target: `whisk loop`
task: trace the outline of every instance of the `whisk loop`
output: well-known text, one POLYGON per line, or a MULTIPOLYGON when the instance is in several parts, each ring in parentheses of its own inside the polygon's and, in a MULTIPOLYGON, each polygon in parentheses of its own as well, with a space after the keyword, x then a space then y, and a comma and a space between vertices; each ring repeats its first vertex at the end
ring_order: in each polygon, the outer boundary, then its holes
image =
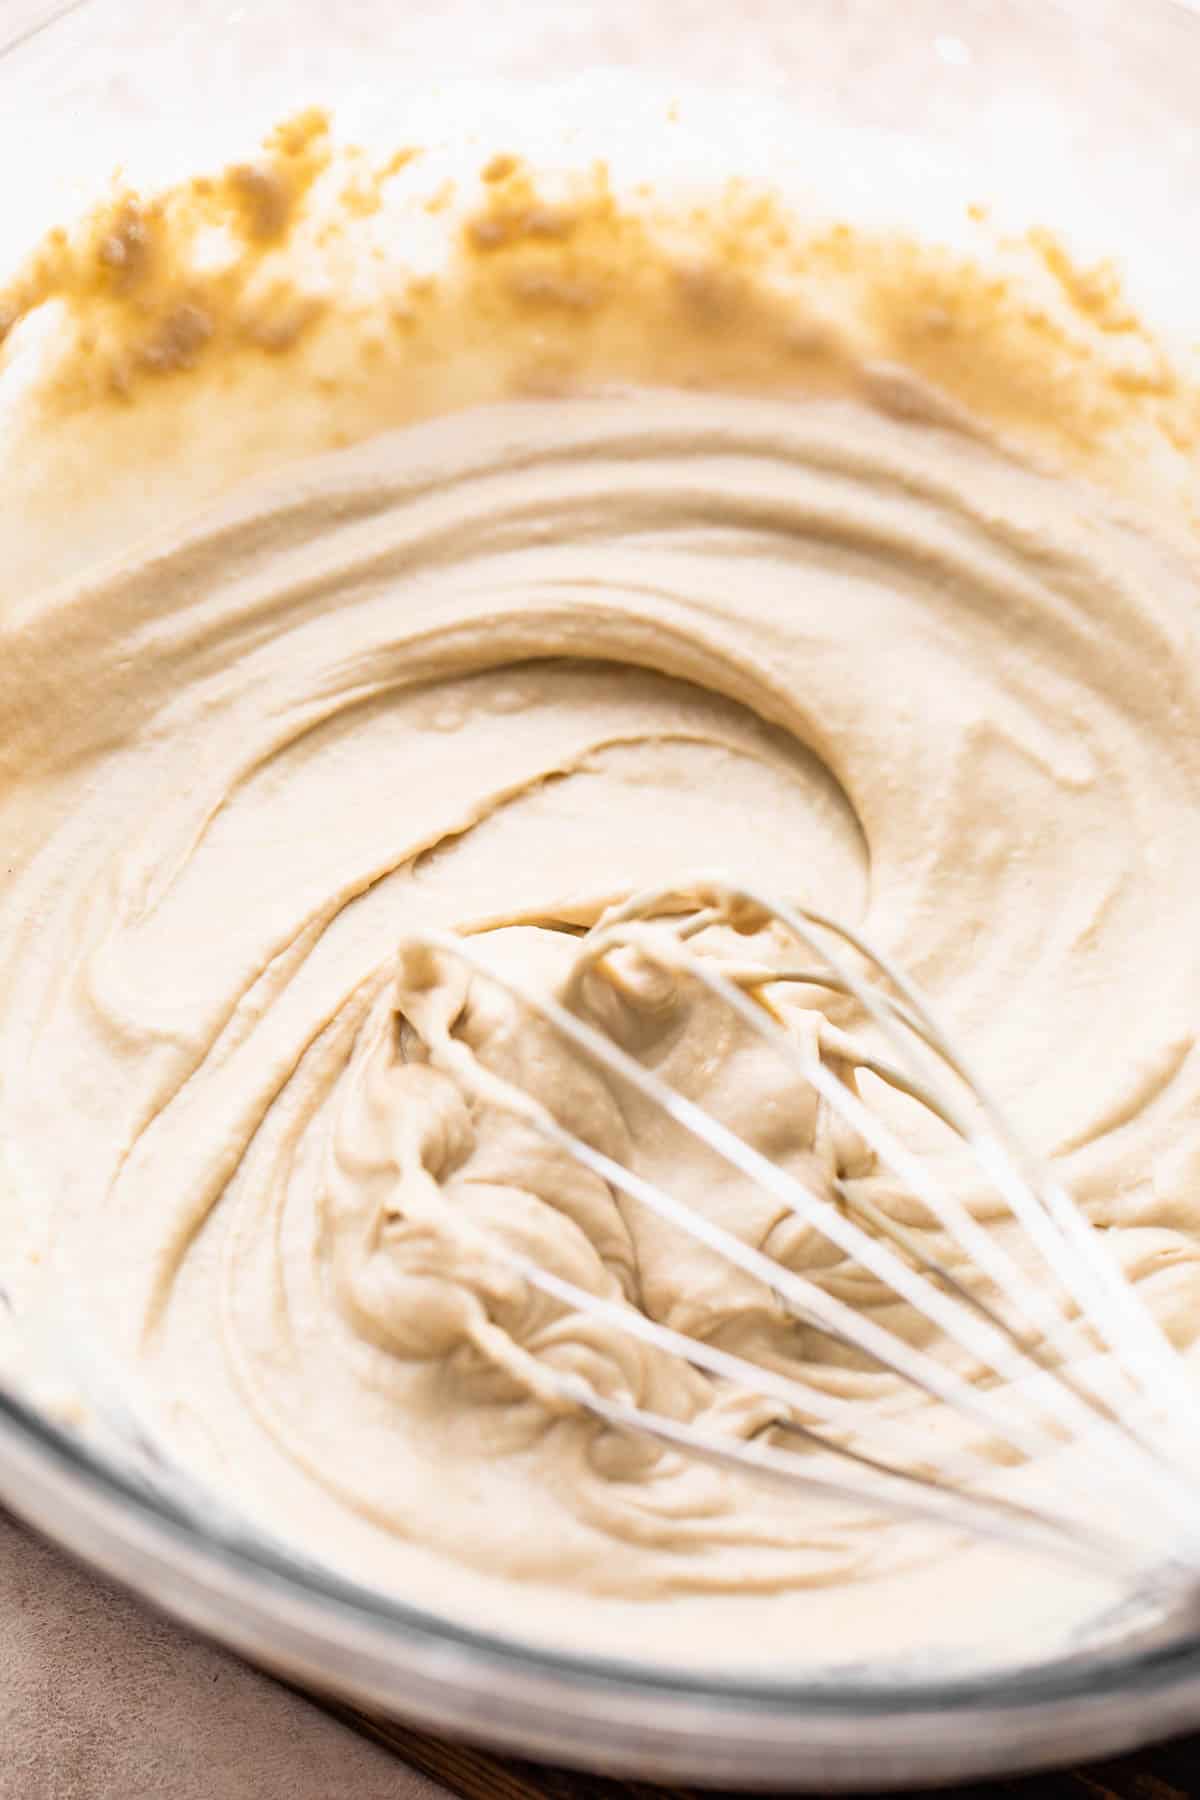
POLYGON ((447 1023, 422 1025, 428 1057, 480 1102, 515 1115, 587 1170, 765 1287, 791 1316, 900 1378, 918 1406, 929 1399, 949 1406, 1023 1461, 1044 1458, 1055 1505, 1030 1506, 979 1488, 996 1466, 973 1452, 914 1457, 910 1407, 831 1399, 808 1383, 660 1323, 631 1304, 594 1295, 472 1226, 481 1249, 554 1301, 778 1405, 777 1433, 804 1448, 744 1439, 603 1396, 580 1376, 544 1370, 544 1387, 609 1424, 708 1462, 863 1506, 1020 1543, 1103 1568, 1200 1570, 1200 1485, 1159 1439, 1164 1417, 1175 1429, 1196 1417, 1197 1393, 1180 1358, 1084 1213, 1032 1153, 909 978, 851 927, 808 907, 783 904, 718 872, 649 889, 608 910, 580 942, 566 994, 618 954, 635 953, 647 965, 700 988, 793 1066, 829 1109, 873 1152, 989 1286, 986 1300, 911 1231, 850 1186, 836 1183, 834 1200, 763 1153, 567 1003, 497 970, 469 939, 431 931, 405 941, 410 972, 423 957, 428 980, 442 957, 453 959, 550 1026, 582 1059, 638 1094, 727 1167, 757 1186, 915 1311, 984 1376, 977 1381, 750 1243, 565 1125, 543 1101, 486 1066, 447 1023), (904 1096, 959 1139, 1037 1258, 1033 1274, 979 1220, 931 1158, 915 1152, 858 1089, 864 1073, 904 1096), (1054 1453, 1084 1441, 1108 1479, 1131 1494, 1128 1522, 1116 1530, 1080 1517, 1054 1453), (858 1009, 879 1035, 882 1051, 822 1017, 818 1055, 787 1028, 772 997, 790 988, 823 991, 858 1009), (777 964, 692 947, 713 927, 747 940, 769 929, 804 960, 777 964), (1067 1364, 1055 1348, 1065 1330, 1083 1324, 1101 1350, 1067 1364))

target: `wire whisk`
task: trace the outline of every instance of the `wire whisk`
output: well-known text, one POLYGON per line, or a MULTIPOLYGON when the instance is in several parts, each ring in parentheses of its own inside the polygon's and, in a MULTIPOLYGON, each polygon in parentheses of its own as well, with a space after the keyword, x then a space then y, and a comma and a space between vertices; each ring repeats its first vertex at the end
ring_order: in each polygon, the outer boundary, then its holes
POLYGON ((786 904, 722 874, 700 874, 647 890, 608 910, 574 942, 567 975, 549 993, 498 968, 482 939, 429 931, 405 939, 399 954, 396 1004, 414 1054, 451 1078, 474 1106, 510 1114, 619 1195, 752 1280, 787 1318, 895 1386, 856 1397, 828 1393, 804 1375, 652 1317, 634 1302, 593 1294, 481 1226, 458 1222, 476 1250, 562 1308, 630 1337, 765 1402, 769 1424, 742 1436, 707 1419, 672 1418, 597 1389, 585 1376, 541 1364, 531 1379, 547 1406, 583 1409, 610 1427, 726 1469, 899 1517, 1010 1541, 1113 1573, 1200 1572, 1200 1482, 1180 1451, 1198 1411, 1192 1375, 1097 1229, 1052 1170, 1028 1146, 910 977, 849 925, 804 905, 786 904), (702 1152, 709 1179, 748 1182, 916 1317, 921 1329, 904 1333, 809 1270, 787 1264, 673 1190, 668 1180, 578 1131, 548 1099, 495 1065, 457 1029, 454 1010, 434 1003, 451 969, 470 982, 492 986, 629 1102, 651 1110, 702 1152), (727 1010, 731 1022, 812 1091, 852 1147, 827 1182, 783 1162, 672 1082, 606 1019, 604 996, 657 985, 665 996, 685 992, 727 1010), (1060 1453, 1085 1445, 1096 1484, 1128 1500, 1096 1518, 1060 1453), (947 1408, 973 1432, 975 1448, 929 1436, 921 1426, 947 1408), (1045 1473, 1033 1502, 1005 1489, 1005 1472, 1034 1465, 1045 1473), (906 1198, 901 1209, 880 1204, 866 1166, 884 1172, 906 1198), (986 1209, 969 1202, 978 1186, 989 1194, 986 1209))

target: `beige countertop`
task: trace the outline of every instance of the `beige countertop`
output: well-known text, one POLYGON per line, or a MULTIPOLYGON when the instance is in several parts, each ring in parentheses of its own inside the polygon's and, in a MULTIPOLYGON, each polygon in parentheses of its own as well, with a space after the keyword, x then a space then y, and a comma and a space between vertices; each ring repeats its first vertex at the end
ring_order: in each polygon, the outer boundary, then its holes
POLYGON ((0 1514, 0 1800, 343 1800, 439 1800, 447 1791, 275 1682, 144 1608, 0 1514))

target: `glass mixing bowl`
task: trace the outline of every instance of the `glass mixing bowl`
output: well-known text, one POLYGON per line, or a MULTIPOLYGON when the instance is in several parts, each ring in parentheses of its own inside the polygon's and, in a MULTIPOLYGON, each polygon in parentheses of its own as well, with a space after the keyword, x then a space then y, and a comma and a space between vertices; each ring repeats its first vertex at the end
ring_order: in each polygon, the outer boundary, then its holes
MULTIPOLYGON (((462 84, 525 83, 540 94, 596 66, 743 95, 744 117, 772 107, 903 146, 914 183, 968 170, 983 196, 1002 195, 1119 257, 1132 284, 1185 330, 1200 290, 1194 245, 1200 240, 1200 18, 1166 0, 666 0, 652 9, 635 0, 345 0, 332 10, 306 0, 182 1, 85 0, 73 6, 0 0, 0 144, 6 176, 6 253, 81 206, 115 158, 152 180, 217 162, 297 106, 319 101, 354 119, 385 102, 395 117, 452 115, 462 84)), ((0 1392, 0 1498, 43 1532, 178 1617, 287 1677, 405 1719, 533 1756, 640 1775, 715 1784, 848 1789, 964 1778, 1111 1752, 1200 1722, 1200 1632, 1183 1629, 1124 1654, 1059 1662, 1011 1676, 866 1685, 684 1673, 623 1661, 553 1654, 421 1612, 264 1543, 225 1518, 202 1519, 165 1484, 104 1454, 12 1392, 0 1392)))

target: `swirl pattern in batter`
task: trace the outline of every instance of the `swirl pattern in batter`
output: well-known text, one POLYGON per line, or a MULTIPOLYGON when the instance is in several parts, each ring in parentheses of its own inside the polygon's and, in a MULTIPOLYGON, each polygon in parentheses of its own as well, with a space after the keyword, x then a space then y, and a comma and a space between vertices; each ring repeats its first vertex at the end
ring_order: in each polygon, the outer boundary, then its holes
MULTIPOLYGON (((590 1596, 589 1642, 626 1641, 632 1615, 652 1648, 685 1654, 698 1600, 721 1602, 726 1656, 776 1655, 815 1595, 933 1578, 920 1532, 772 1491, 623 1438, 538 1392, 538 1368, 583 1373, 601 1392, 746 1436, 770 1427, 762 1403, 619 1333, 573 1318, 454 1236, 456 1217, 486 1228, 584 1288, 801 1376, 820 1400, 876 1396, 888 1379, 782 1315, 772 1298, 430 1067, 398 945, 419 925, 471 932, 496 965, 562 992, 581 932, 627 892, 713 862, 861 923, 933 992, 1036 1143, 1052 1154, 1180 1345, 1200 1326, 1200 970, 1192 944, 1200 859, 1200 614, 1192 568, 1080 486, 1025 467, 971 434, 875 413, 864 403, 645 392, 484 408, 397 433, 288 472, 84 583, 18 603, 0 629, 0 816, 10 867, 0 908, 0 1126, 20 1195, 3 1227, 17 1308, 49 1292, 145 1384, 181 1457, 258 1517, 345 1567, 480 1617, 533 1619, 566 1638, 571 1596, 590 1596)), ((518 1075, 589 1140, 636 1158, 744 1238, 913 1335, 922 1323, 746 1182, 716 1184, 678 1141, 481 983, 446 978, 436 1004, 484 1060, 518 1075)), ((804 1089, 725 1016, 642 971, 574 997, 683 1091, 816 1182, 861 1178, 891 1207, 906 1205, 804 1089)), ((791 1009, 797 1032, 817 1029, 811 997, 791 1009)))

